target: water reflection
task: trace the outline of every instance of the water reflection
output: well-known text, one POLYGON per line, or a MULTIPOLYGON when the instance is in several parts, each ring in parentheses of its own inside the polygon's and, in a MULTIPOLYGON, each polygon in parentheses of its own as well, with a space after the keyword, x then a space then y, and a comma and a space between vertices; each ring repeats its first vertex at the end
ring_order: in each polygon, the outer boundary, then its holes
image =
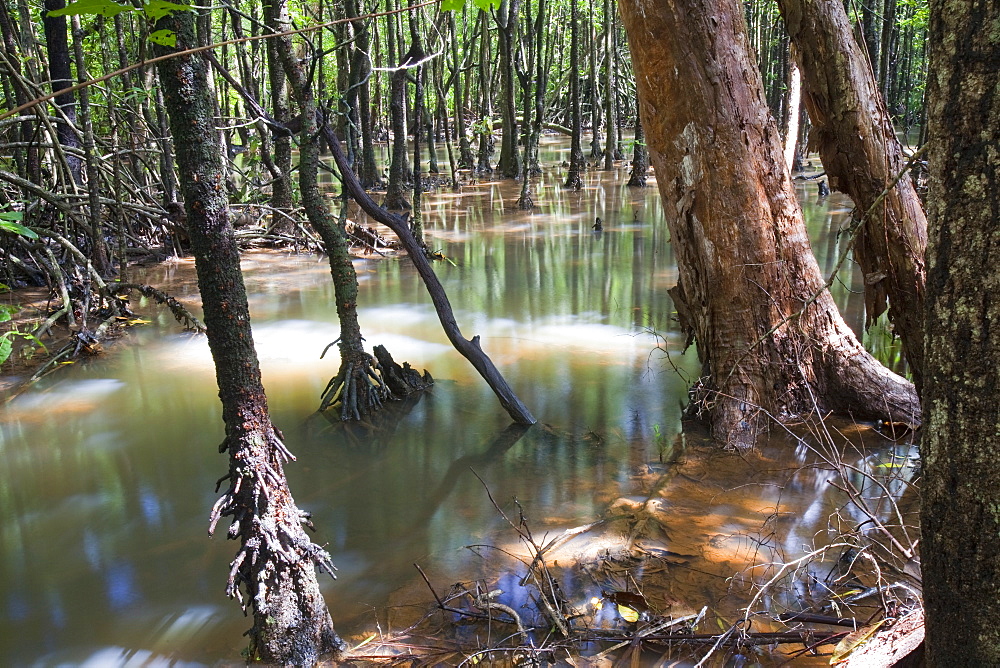
MULTIPOLYGON (((428 195, 424 223, 429 243, 453 261, 436 265, 466 336, 476 335, 542 425, 527 431, 511 427, 490 391, 446 341, 422 285, 406 260, 358 260, 360 320, 368 345, 384 344, 398 361, 430 369, 439 383, 424 397, 399 409, 397 424, 373 443, 350 441, 313 414, 324 385, 339 367, 335 347, 320 361, 319 354, 338 334, 333 292, 325 259, 280 253, 253 254, 243 262, 271 414, 299 459, 287 469, 299 505, 313 512, 320 542, 327 543, 340 570, 340 581, 322 583, 340 630, 348 632, 370 623, 395 589, 413 583, 415 560, 448 579, 478 563, 462 546, 492 539, 504 526, 471 469, 475 469, 503 505, 516 497, 544 529, 588 523, 622 494, 638 494, 649 481, 635 472, 670 453, 687 387, 654 353, 657 331, 682 370, 697 375, 693 355, 681 356, 667 291, 677 276, 655 187, 637 191, 622 186, 626 171, 590 173, 580 193, 560 188, 561 174, 548 173, 535 184, 536 211, 516 211, 517 183, 489 183, 428 195), (601 235, 591 229, 597 215, 605 221, 601 235)), ((0 665, 192 665, 239 660, 247 620, 223 595, 226 568, 235 545, 205 538, 206 520, 227 461, 216 450, 223 434, 214 375, 205 339, 180 333, 169 314, 150 309, 151 326, 130 334, 128 344, 44 381, 6 407, 0 421, 0 626, 0 665)), ((723 567, 748 548, 740 536, 761 519, 761 506, 747 506, 745 491, 724 502, 681 484, 667 501, 691 523, 672 549, 719 561, 719 579, 733 575, 723 567)), ((189 303, 198 303, 192 264, 183 260, 152 269, 144 279, 189 303)), ((831 220, 832 199, 822 207, 806 210, 821 265, 829 267, 842 243, 831 220)), ((780 498, 788 509, 808 506, 824 486, 803 473, 803 490, 780 498)), ((801 543, 820 522, 827 500, 818 503, 787 540, 801 543)), ((836 293, 848 311, 860 305, 847 272, 836 293)), ((548 141, 544 161, 558 165, 564 145, 548 141)))

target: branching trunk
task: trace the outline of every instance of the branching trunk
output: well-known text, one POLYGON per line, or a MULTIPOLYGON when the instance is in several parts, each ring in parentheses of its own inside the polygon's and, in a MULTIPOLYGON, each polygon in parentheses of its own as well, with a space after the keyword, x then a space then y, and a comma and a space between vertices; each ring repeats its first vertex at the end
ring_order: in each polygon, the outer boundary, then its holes
POLYGON ((805 103, 813 126, 810 142, 819 152, 833 189, 842 190, 855 201, 857 218, 872 210, 860 228, 854 252, 865 276, 866 317, 869 324, 889 308, 888 316, 902 340, 904 353, 919 391, 923 356, 923 328, 922 321, 925 275, 926 218, 911 180, 893 126, 862 49, 855 42, 843 4, 837 0, 778 0, 802 71, 805 103))
POLYGON ((771 421, 831 410, 851 414, 860 419, 881 418, 917 422, 919 411, 913 386, 884 368, 866 352, 840 316, 817 266, 783 160, 776 124, 769 115, 758 70, 747 47, 742 6, 735 1, 685 0, 667 4, 649 0, 626 0, 620 3, 632 50, 642 118, 678 263, 679 284, 671 291, 682 325, 696 341, 703 368, 696 405, 708 413, 715 437, 731 447, 748 448, 771 421))
MULTIPOLYGON (((251 331, 247 300, 239 264, 239 255, 229 217, 222 175, 222 151, 213 119, 213 98, 207 84, 207 65, 200 55, 186 55, 161 62, 158 67, 183 178, 182 187, 208 332, 208 340, 215 364, 227 433, 222 448, 230 454, 229 480, 229 488, 212 509, 210 534, 223 516, 232 518, 227 536, 240 540, 240 548, 231 566, 227 592, 253 611, 252 659, 278 664, 313 665, 322 655, 337 655, 345 647, 335 631, 317 582, 316 566, 333 573, 329 555, 307 537, 303 527, 309 516, 296 507, 288 488, 282 466, 293 458, 270 421, 251 331)), ((194 16, 188 11, 158 21, 157 28, 173 30, 177 36, 177 51, 195 45, 194 16)))
MULTIPOLYGON (((319 141, 320 133, 330 128, 325 121, 322 129, 317 125, 316 103, 304 70, 294 55, 290 37, 274 38, 276 50, 294 94, 300 105, 303 120, 300 144, 299 181, 303 204, 310 224, 325 244, 333 281, 340 332, 338 341, 341 359, 339 371, 329 383, 321 400, 320 411, 330 408, 338 409, 341 420, 359 420, 382 407, 383 403, 393 398, 376 359, 365 351, 357 314, 358 280, 345 240, 324 201, 318 185, 319 141)), ((339 144, 330 131, 326 137, 332 147, 339 144)), ((348 164, 345 171, 351 171, 348 164)))
POLYGON ((503 407, 516 423, 528 425, 534 424, 536 420, 527 408, 514 393, 505 379, 482 349, 478 335, 469 340, 462 336, 447 296, 421 246, 417 242, 403 219, 390 213, 376 204, 360 185, 349 169, 346 157, 338 143, 333 143, 332 152, 344 179, 344 184, 352 196, 369 216, 388 227, 398 236, 426 287, 434 305, 443 329, 456 350, 465 357, 481 375, 494 392, 503 407))

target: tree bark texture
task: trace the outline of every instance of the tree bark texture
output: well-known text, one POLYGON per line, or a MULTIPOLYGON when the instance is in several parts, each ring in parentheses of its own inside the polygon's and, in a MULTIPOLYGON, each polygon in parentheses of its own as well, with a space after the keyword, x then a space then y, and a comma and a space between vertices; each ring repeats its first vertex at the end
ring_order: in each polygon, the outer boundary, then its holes
MULTIPOLYGON (((215 364, 227 435, 221 449, 230 453, 229 488, 212 509, 210 535, 221 517, 232 517, 228 538, 240 539, 240 548, 231 566, 227 593, 253 609, 254 623, 250 633, 254 657, 269 663, 311 665, 322 655, 339 652, 344 645, 337 636, 317 582, 316 565, 330 571, 329 555, 307 537, 302 525, 309 517, 294 505, 282 467, 292 457, 271 422, 252 337, 247 300, 222 175, 222 151, 213 116, 213 97, 207 83, 207 63, 201 55, 187 55, 160 62, 159 74, 180 168, 188 225, 204 307, 208 340, 215 364)), ((178 51, 195 45, 194 15, 188 11, 158 21, 157 28, 176 31, 178 51)))
POLYGON ((344 235, 336 224, 322 195, 318 181, 319 159, 319 138, 324 131, 331 149, 339 145, 336 137, 325 120, 322 128, 317 124, 316 102, 304 69, 294 55, 290 36, 273 38, 276 51, 301 110, 303 122, 300 137, 299 181, 302 200, 310 225, 323 239, 329 262, 340 326, 339 347, 341 362, 338 372, 328 385, 321 400, 320 412, 332 407, 339 410, 341 420, 359 420, 381 407, 391 395, 378 367, 377 360, 365 351, 357 312, 358 280, 344 235))
POLYGON ((735 448, 750 447, 770 421, 830 409, 863 419, 886 418, 915 422, 919 412, 912 385, 884 368, 866 352, 843 321, 820 275, 782 157, 779 133, 766 105, 760 77, 749 48, 741 5, 734 0, 715 2, 708 0, 626 0, 620 4, 633 56, 642 119, 678 263, 679 282, 671 291, 682 324, 696 340, 703 370, 704 403, 716 438, 735 448))
POLYGON ((500 58, 499 62, 502 96, 500 103, 501 116, 503 125, 500 156, 497 168, 503 178, 514 179, 520 176, 520 156, 517 149, 519 137, 515 104, 516 98, 514 67, 516 40, 516 33, 519 16, 520 0, 503 0, 494 15, 496 24, 500 58))
POLYGON ((929 153, 930 173, 925 376, 923 400, 924 416, 921 542, 928 666, 1000 666, 1000 469, 998 463, 1000 427, 996 388, 1000 386, 1000 209, 1000 73, 1000 5, 972 0, 933 0, 930 4, 929 153))
POLYGON ((570 0, 571 8, 571 46, 569 82, 570 86, 570 97, 572 132, 569 166, 565 187, 579 190, 582 186, 581 173, 586 169, 586 161, 582 149, 582 115, 580 93, 579 20, 578 3, 582 0, 570 0))
MULTIPOLYGON (((68 89, 73 85, 66 16, 51 17, 49 11, 63 9, 66 4, 65 0, 45 0, 42 12, 42 20, 46 41, 46 49, 53 93, 68 89)), ((56 131, 60 145, 70 148, 80 148, 80 141, 75 129, 76 119, 75 96, 70 92, 57 94, 54 101, 64 118, 58 122, 56 131)), ((72 180, 77 184, 82 183, 82 160, 77 156, 68 152, 65 156, 72 180)))
POLYGON ((869 324, 885 311, 901 339, 905 356, 919 391, 923 351, 922 319, 925 277, 926 218, 908 172, 893 186, 906 164, 888 112, 864 52, 855 40, 842 2, 838 0, 779 0, 779 4, 803 75, 804 101, 812 123, 809 146, 818 150, 832 187, 845 193, 855 201, 857 218, 876 206, 859 229, 854 254, 865 275, 866 318, 869 324), (878 202, 886 187, 889 192, 878 202))

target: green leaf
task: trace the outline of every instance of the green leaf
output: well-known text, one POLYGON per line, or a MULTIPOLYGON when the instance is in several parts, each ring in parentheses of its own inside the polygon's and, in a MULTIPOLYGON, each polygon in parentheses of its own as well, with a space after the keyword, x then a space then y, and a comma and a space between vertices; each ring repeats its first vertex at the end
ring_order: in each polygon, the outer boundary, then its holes
POLYGON ((464 0, 443 0, 441 4, 441 9, 445 11, 456 11, 461 9, 465 5, 464 0))
POLYGON ((21 309, 16 306, 4 305, 0 304, 0 322, 5 322, 10 321, 15 314, 21 309))
POLYGON ((12 350, 12 342, 8 336, 0 336, 0 364, 2 364, 10 357, 12 350))
POLYGON ((35 240, 39 238, 37 234, 29 228, 12 221, 0 219, 0 230, 14 233, 35 240))
MULTIPOLYGON (((166 0, 151 0, 143 6, 143 11, 146 16, 154 21, 179 11, 191 11, 190 5, 173 3, 166 0)), ((158 33, 167 31, 155 31, 158 33)), ((161 45, 162 42, 155 42, 161 45)), ((176 44, 169 44, 170 47, 176 44)))
POLYGON ((0 213, 0 220, 15 221, 19 221, 23 220, 23 212, 17 211, 5 211, 0 213))
POLYGON ((476 7, 484 11, 488 11, 492 8, 493 9, 498 9, 501 3, 500 0, 474 0, 476 7))
POLYGON ((159 30, 150 33, 149 40, 154 43, 162 46, 175 47, 176 45, 177 37, 174 31, 168 30, 159 30))
POLYGON ((61 9, 49 11, 48 15, 54 17, 68 15, 101 15, 107 17, 112 17, 123 12, 136 11, 133 7, 117 3, 112 0, 78 0, 61 9))

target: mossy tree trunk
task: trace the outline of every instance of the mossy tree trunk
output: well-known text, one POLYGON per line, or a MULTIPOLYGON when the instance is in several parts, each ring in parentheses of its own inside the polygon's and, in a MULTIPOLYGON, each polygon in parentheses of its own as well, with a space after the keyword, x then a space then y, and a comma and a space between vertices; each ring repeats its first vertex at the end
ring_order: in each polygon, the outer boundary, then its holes
POLYGON ((632 51, 642 119, 678 264, 678 285, 670 291, 683 326, 695 340, 703 367, 700 404, 710 420, 714 437, 732 448, 750 447, 773 420, 825 411, 848 413, 859 419, 919 420, 919 409, 912 385, 884 368, 866 352, 840 316, 820 274, 782 156, 778 131, 766 105, 760 76, 749 49, 742 6, 735 0, 678 0, 669 4, 651 0, 623 0, 620 4, 632 51))
POLYGON ((1000 666, 1000 470, 998 466, 1000 423, 996 389, 1000 384, 1000 234, 997 192, 1000 185, 997 151, 1000 133, 1000 5, 964 0, 934 0, 930 3, 929 156, 930 169, 928 269, 925 317, 926 349, 923 401, 925 430, 921 446, 923 461, 921 544, 928 666, 1000 666))
MULTIPOLYGON (((227 536, 240 541, 240 548, 231 565, 227 593, 252 610, 254 622, 250 633, 253 657, 267 663, 311 665, 324 655, 337 655, 343 648, 317 584, 316 566, 333 573, 329 555, 309 539, 303 528, 309 517, 295 506, 282 467, 293 458, 270 419, 253 341, 238 249, 230 222, 222 169, 222 149, 214 120, 214 101, 207 80, 207 63, 201 55, 186 55, 163 61, 158 67, 181 173, 188 227, 203 301, 208 341, 213 356, 226 430, 222 450, 230 453, 229 488, 212 509, 210 534, 223 516, 233 518, 227 536)), ((178 51, 195 45, 194 13, 180 12, 157 22, 157 28, 175 31, 178 51)))
MULTIPOLYGON (((339 411, 340 420, 359 420, 381 407, 391 396, 376 359, 365 351, 357 313, 358 281, 344 235, 338 227, 323 198, 318 184, 319 140, 320 132, 329 131, 329 125, 321 128, 317 125, 316 101, 303 68, 293 51, 291 39, 286 36, 273 38, 277 52, 293 92, 301 108, 303 122, 300 138, 299 184, 303 204, 310 224, 323 240, 328 257, 334 288, 340 331, 338 342, 341 360, 339 371, 329 383, 321 400, 320 411, 332 408, 339 411)), ((327 139, 332 146, 338 142, 330 131, 327 139)))

